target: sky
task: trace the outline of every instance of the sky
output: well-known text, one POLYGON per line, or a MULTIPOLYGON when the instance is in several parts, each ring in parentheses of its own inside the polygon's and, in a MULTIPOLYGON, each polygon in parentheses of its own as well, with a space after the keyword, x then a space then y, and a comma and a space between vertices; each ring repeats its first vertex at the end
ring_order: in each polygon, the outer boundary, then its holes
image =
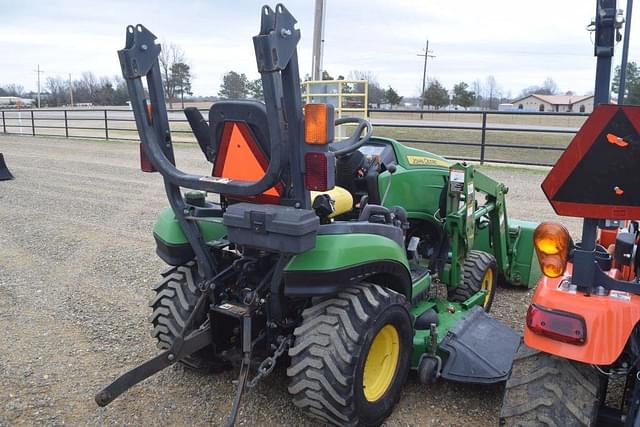
MULTIPOLYGON (((417 96, 421 89, 423 58, 418 56, 428 38, 434 59, 429 59, 427 74, 429 79, 437 79, 448 88, 461 81, 470 82, 493 75, 505 96, 517 96, 524 87, 541 84, 547 76, 553 78, 561 90, 584 94, 593 91, 595 71, 592 37, 585 29, 595 12, 595 0, 327 0, 323 67, 335 77, 341 74, 347 76, 351 70, 371 70, 383 87, 391 86, 404 96, 417 96)), ((126 24, 143 24, 161 40, 182 46, 192 70, 194 95, 217 95, 224 72, 232 70, 245 73, 250 78, 258 78, 251 37, 258 33, 261 1, 241 0, 160 0, 114 1, 63 0, 0 0, 0 85, 14 83, 22 85, 28 91, 36 89, 37 65, 43 70, 42 79, 52 76, 79 78, 82 72, 91 71, 98 76, 113 76, 121 74, 116 51, 124 46, 126 24)), ((298 45, 301 76, 310 73, 314 0, 290 0, 284 4, 298 20, 303 37, 298 45)), ((631 29, 630 60, 640 61, 640 18, 637 5, 631 29)), ((614 60, 619 64, 622 44, 618 44, 614 60)), ((619 7, 625 7, 625 0, 619 0, 619 7)))

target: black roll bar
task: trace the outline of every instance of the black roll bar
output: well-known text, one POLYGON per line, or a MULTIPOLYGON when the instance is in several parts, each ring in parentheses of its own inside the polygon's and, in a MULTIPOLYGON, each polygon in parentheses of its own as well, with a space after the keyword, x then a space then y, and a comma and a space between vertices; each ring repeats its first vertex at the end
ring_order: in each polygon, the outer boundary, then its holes
MULTIPOLYGON (((296 21, 284 6, 278 4, 275 13, 268 5, 262 8, 261 33, 253 38, 259 72, 262 76, 267 114, 269 118, 270 160, 267 170, 260 180, 253 182, 190 174, 179 170, 175 165, 158 57, 161 47, 154 41, 158 38, 141 24, 127 27, 125 48, 118 52, 124 79, 127 85, 139 135, 145 152, 154 166, 170 183, 182 187, 211 192, 244 196, 259 195, 278 183, 283 169, 290 164, 287 152, 296 151, 288 149, 292 138, 288 134, 289 124, 285 112, 292 109, 282 105, 283 99, 288 102, 292 95, 282 88, 290 89, 292 80, 290 70, 298 71, 297 64, 296 46, 300 38, 300 31, 294 28, 296 21), (146 79, 149 98, 146 98, 142 77, 146 79)), ((303 196, 303 189, 297 189, 298 197, 303 196)), ((297 134, 301 129, 295 128, 297 134)), ((306 205, 302 199, 301 205, 306 205)))

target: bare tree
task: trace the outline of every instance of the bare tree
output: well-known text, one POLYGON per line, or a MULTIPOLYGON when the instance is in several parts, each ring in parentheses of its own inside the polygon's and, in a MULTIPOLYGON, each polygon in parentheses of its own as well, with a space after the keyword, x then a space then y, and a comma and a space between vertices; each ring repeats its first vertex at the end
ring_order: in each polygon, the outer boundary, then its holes
POLYGON ((75 101, 81 103, 92 103, 95 101, 96 95, 100 87, 99 79, 91 72, 87 71, 82 73, 80 79, 73 82, 73 89, 75 101))
POLYGON ((480 79, 476 79, 472 84, 471 86, 472 90, 475 94, 474 105, 477 107, 481 107, 481 103, 484 97, 483 87, 482 83, 480 79))
POLYGON ((556 83, 551 77, 547 77, 543 83, 542 88, 545 92, 546 93, 550 95, 555 95, 559 93, 559 89, 556 83))
POLYGON ((172 108, 172 104, 175 94, 175 90, 176 86, 173 81, 172 70, 175 64, 180 63, 186 63, 184 52, 180 46, 172 43, 163 42, 162 43, 162 48, 159 57, 159 62, 164 86, 165 96, 169 103, 169 107, 172 108))
POLYGON ((47 100, 48 106, 60 106, 64 105, 67 98, 68 87, 66 80, 59 77, 48 77, 46 82, 46 86, 48 93, 47 100))
POLYGON ((19 97, 25 95, 24 87, 20 85, 14 84, 8 84, 0 88, 0 96, 15 96, 19 97))
POLYGON ((501 92, 499 87, 494 76, 490 74, 486 79, 486 95, 488 95, 488 100, 487 109, 497 109, 497 102, 501 96, 501 92))
POLYGON ((359 70, 352 70, 349 74, 350 79, 355 80, 368 80, 368 102, 371 104, 376 104, 378 108, 384 100, 385 91, 378 82, 377 77, 373 72, 366 70, 367 71, 359 70))

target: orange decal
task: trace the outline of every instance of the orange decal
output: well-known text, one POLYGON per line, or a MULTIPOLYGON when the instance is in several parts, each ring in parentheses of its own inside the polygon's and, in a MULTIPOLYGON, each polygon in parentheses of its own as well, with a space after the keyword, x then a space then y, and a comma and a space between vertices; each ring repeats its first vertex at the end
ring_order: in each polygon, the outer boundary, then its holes
POLYGON ((606 137, 609 143, 616 145, 620 147, 626 147, 630 144, 622 138, 615 135, 616 134, 608 133, 606 137))
MULTIPOLYGON (((268 161, 258 146, 254 136, 247 124, 242 122, 228 122, 224 124, 219 152, 214 166, 213 175, 219 177, 247 181, 258 181, 263 177, 268 167, 268 161)), ((265 196, 276 199, 280 197, 280 189, 276 186, 265 191, 262 196, 265 196)))

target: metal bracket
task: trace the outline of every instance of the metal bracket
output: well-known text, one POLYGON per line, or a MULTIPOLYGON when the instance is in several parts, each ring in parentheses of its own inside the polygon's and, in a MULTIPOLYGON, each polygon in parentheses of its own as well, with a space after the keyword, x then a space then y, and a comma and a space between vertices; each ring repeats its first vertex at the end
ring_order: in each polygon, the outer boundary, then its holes
POLYGON ((136 384, 165 368, 177 362, 180 358, 193 353, 211 344, 212 340, 210 325, 192 333, 181 343, 179 351, 175 354, 174 350, 175 344, 169 349, 122 375, 102 390, 95 396, 95 400, 98 405, 102 407, 106 406, 123 393, 136 384))
POLYGON ((268 6, 263 6, 261 16, 261 25, 260 34, 253 37, 254 46, 256 54, 256 59, 259 73, 280 71, 284 70, 289 63, 295 52, 297 44, 301 37, 300 30, 294 28, 297 21, 286 8, 281 4, 277 4, 275 12, 268 6))
POLYGON ((127 26, 125 48, 118 51, 122 70, 124 77, 128 79, 132 79, 146 76, 151 70, 161 51, 161 46, 155 43, 157 37, 141 24, 134 26, 131 25, 127 26))

